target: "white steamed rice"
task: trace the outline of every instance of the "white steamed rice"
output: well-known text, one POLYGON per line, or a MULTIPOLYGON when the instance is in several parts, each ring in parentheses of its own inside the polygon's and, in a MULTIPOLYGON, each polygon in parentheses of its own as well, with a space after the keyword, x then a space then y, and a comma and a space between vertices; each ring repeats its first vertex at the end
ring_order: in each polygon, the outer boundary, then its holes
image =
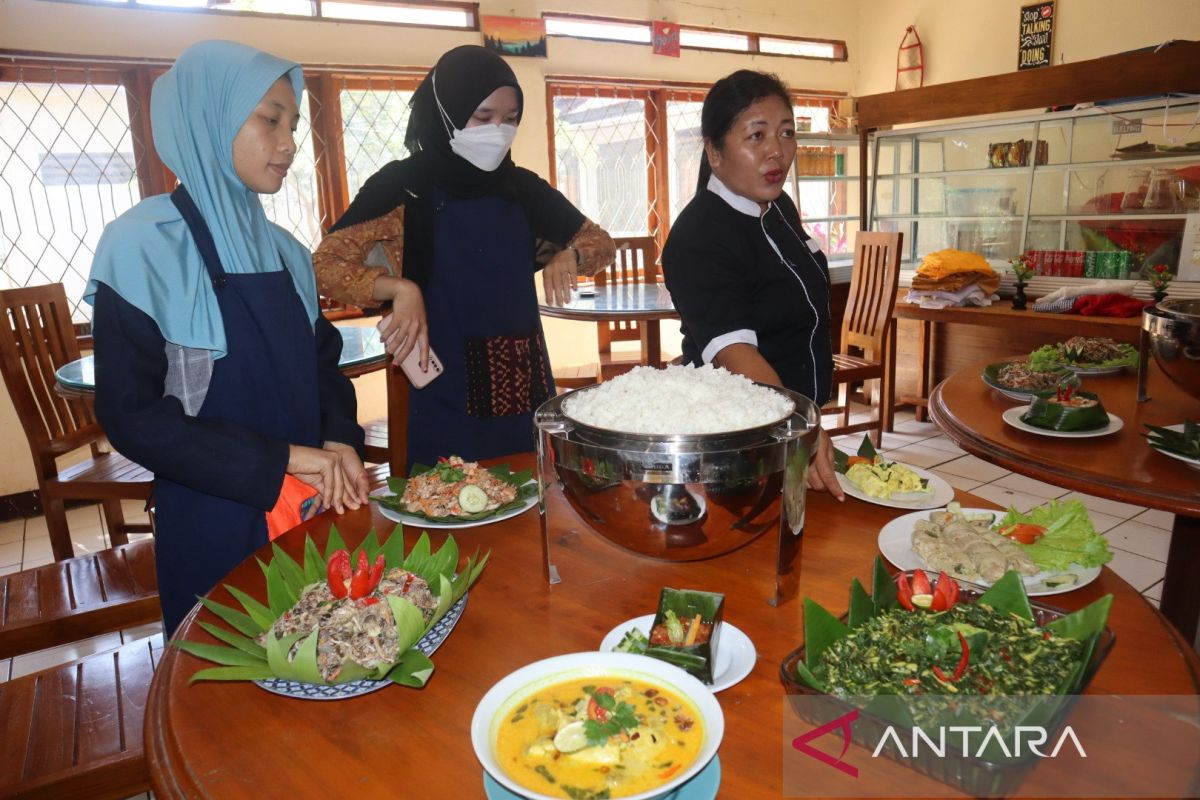
POLYGON ((785 418, 793 412, 795 403, 782 393, 755 384, 743 376, 712 366, 693 367, 673 365, 662 369, 640 366, 625 374, 587 390, 575 393, 565 400, 562 410, 569 418, 592 427, 640 434, 701 434, 727 432, 767 425, 785 418))

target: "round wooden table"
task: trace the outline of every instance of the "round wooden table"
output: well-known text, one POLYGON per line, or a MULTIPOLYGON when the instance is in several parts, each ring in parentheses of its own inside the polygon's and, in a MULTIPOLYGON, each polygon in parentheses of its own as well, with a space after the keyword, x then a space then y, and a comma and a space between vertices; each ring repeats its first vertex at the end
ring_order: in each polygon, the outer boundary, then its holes
POLYGON ((642 355, 641 363, 662 368, 661 341, 659 320, 680 318, 669 293, 663 283, 633 283, 607 283, 587 287, 573 293, 573 299, 563 306, 539 305, 539 313, 548 317, 604 323, 625 320, 640 322, 642 355))
MULTIPOLYGON (((146 710, 146 749, 155 793, 159 798, 374 797, 482 798, 482 771, 470 747, 469 724, 478 699, 501 677, 530 662, 558 654, 595 650, 604 634, 621 621, 653 611, 663 585, 722 591, 726 594, 725 618, 748 634, 757 648, 758 661, 748 678, 718 695, 727 723, 719 754, 722 764, 721 797, 751 800, 782 797, 784 694, 778 673, 782 659, 802 642, 802 604, 797 600, 772 609, 749 576, 774 555, 769 535, 721 559, 672 565, 618 554, 615 548, 601 547, 612 558, 594 559, 595 548, 571 545, 592 536, 569 511, 550 508, 557 564, 574 578, 550 587, 542 578, 542 543, 536 510, 495 524, 453 532, 462 550, 491 550, 491 562, 470 594, 463 618, 433 658, 437 668, 423 690, 392 687, 350 701, 318 702, 281 698, 248 683, 187 683, 193 672, 209 664, 168 646, 155 675, 146 710)), ((1200 662, 1165 619, 1117 575, 1106 569, 1095 583, 1052 599, 1060 607, 1079 608, 1109 592, 1115 597, 1109 622, 1118 642, 1091 684, 1090 693, 1195 695, 1200 687, 1200 662)), ((840 504, 824 493, 810 493, 800 560, 800 592, 838 613, 847 608, 849 581, 855 575, 868 583, 880 527, 902 512, 853 500, 840 504)), ((373 527, 383 532, 393 528, 373 507, 338 517, 338 531, 353 545, 373 527)), ((279 542, 297 558, 307 532, 322 545, 332 519, 324 515, 285 535, 279 542)), ((252 558, 232 572, 229 582, 265 599, 264 578, 252 558)), ((196 623, 217 621, 205 610, 183 622, 180 635, 194 641, 213 641, 196 623)), ((921 796, 923 777, 907 777, 903 796, 921 796)), ((529 454, 509 459, 514 468, 533 465, 529 454)), ((963 493, 963 503, 991 505, 963 493)), ((232 602, 221 587, 213 597, 232 602)), ((436 545, 444 532, 432 531, 436 545)))
MULTIPOLYGON (((386 354, 377 329, 374 325, 337 325, 343 340, 343 346, 339 361, 339 369, 348 377, 357 377, 381 368, 386 362, 386 354)), ((65 364, 55 372, 56 391, 63 396, 74 399, 90 399, 95 394, 95 362, 93 356, 89 355, 65 364)))
POLYGON ((1196 640, 1200 610, 1200 510, 1200 471, 1150 448, 1144 436, 1145 424, 1164 426, 1200 418, 1200 403, 1177 387, 1152 363, 1149 368, 1148 402, 1137 403, 1136 376, 1131 370, 1108 376, 1084 377, 1082 387, 1099 395, 1107 410, 1125 423, 1119 432, 1102 437, 1075 439, 1051 437, 1017 430, 1003 421, 1002 413, 1019 405, 984 384, 981 378, 986 362, 964 368, 936 386, 930 398, 929 409, 934 422, 964 450, 1013 471, 1064 488, 1175 513, 1175 517, 1161 601, 1161 610, 1191 642, 1196 640))

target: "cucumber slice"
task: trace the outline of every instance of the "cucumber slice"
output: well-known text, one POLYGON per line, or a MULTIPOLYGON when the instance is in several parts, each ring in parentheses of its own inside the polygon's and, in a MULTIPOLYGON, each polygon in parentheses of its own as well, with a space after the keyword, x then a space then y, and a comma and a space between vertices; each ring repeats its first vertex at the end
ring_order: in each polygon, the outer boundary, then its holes
POLYGON ((458 497, 458 501, 461 508, 464 513, 477 513, 485 510, 488 504, 488 499, 486 494, 478 485, 466 485, 460 491, 458 497))
POLYGON ((1075 583, 1079 580, 1078 576, 1072 573, 1064 573, 1057 575, 1046 578, 1043 582, 1044 586, 1052 588, 1062 586, 1071 585, 1075 583))

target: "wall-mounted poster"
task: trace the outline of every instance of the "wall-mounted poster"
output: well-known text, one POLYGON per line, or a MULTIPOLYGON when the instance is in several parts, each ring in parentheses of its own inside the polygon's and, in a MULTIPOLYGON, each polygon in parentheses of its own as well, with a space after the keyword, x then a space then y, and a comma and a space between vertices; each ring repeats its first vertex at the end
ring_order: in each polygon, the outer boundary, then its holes
POLYGON ((1018 70, 1049 66, 1052 62, 1052 44, 1055 2, 1049 1, 1021 7, 1018 52, 1018 70))
POLYGON ((514 56, 547 57, 546 31, 544 19, 480 15, 480 26, 486 47, 502 55, 514 56))
POLYGON ((680 54, 680 30, 678 25, 672 22, 660 21, 652 21, 652 32, 653 50, 655 54, 679 58, 680 54))

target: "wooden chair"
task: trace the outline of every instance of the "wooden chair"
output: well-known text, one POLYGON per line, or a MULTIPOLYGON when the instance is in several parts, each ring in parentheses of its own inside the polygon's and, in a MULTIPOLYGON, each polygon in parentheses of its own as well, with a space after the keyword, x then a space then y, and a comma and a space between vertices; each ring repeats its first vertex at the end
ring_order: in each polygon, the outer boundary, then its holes
POLYGON ((153 539, 132 543, 6 575, 0 577, 0 660, 110 632, 159 621, 161 617, 157 588, 153 539))
MULTIPOLYGON (((660 347, 657 321, 638 322, 631 319, 597 323, 599 362, 601 379, 605 380, 627 372, 641 363, 641 349, 632 353, 614 352, 611 344, 616 342, 644 342, 653 351, 660 347)), ((614 238, 617 247, 614 264, 606 270, 595 275, 597 287, 609 284, 657 283, 659 275, 657 242, 653 236, 614 238)))
POLYGON ((112 650, 0 684, 0 797, 47 800, 70 797, 115 800, 148 791, 151 785, 144 750, 143 719, 154 669, 160 654, 151 649, 150 639, 141 639, 112 650))
POLYGON ((407 476, 406 452, 407 446, 407 421, 409 405, 409 382, 400 369, 390 364, 385 367, 388 417, 364 424, 366 461, 378 464, 389 464, 392 475, 407 476))
POLYGON ((0 369, 27 438, 37 472, 38 486, 56 561, 72 558, 74 554, 64 506, 67 500, 100 501, 112 544, 126 544, 128 532, 151 532, 150 524, 126 524, 121 506, 121 499, 149 500, 153 475, 115 452, 101 452, 104 433, 87 402, 64 398, 55 391, 55 370, 80 356, 66 296, 62 283, 0 291, 0 308, 6 324, 0 324, 0 369), (87 445, 93 457, 59 471, 56 459, 87 445))
POLYGON ((902 233, 860 232, 856 235, 852 277, 841 333, 841 352, 834 354, 833 384, 838 390, 836 405, 823 407, 822 414, 839 414, 839 425, 825 430, 832 436, 869 430, 874 446, 880 447, 883 430, 891 430, 893 422, 893 391, 895 363, 895 320, 893 315, 896 299, 901 257, 902 233), (871 392, 872 418, 868 421, 851 424, 849 406, 852 384, 877 380, 881 385, 871 392))

